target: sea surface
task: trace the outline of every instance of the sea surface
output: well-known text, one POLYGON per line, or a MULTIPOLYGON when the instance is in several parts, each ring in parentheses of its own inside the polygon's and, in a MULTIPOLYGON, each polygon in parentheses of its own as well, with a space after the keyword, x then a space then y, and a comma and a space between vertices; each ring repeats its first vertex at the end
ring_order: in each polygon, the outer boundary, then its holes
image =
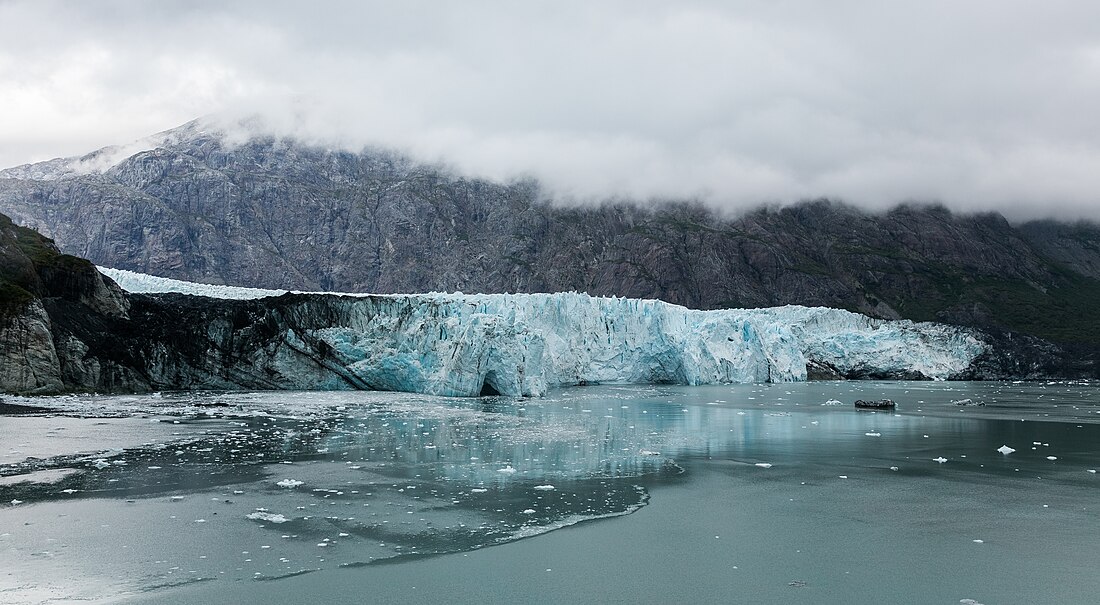
POLYGON ((720 386, 592 386, 558 390, 543 398, 448 398, 377 392, 166 393, 147 396, 6 397, 3 403, 48 408, 30 414, 9 405, 0 419, 0 603, 623 603, 1100 603, 1100 384, 1070 383, 845 382, 720 386), (895 411, 857 411, 853 401, 888 397, 898 403, 895 411))

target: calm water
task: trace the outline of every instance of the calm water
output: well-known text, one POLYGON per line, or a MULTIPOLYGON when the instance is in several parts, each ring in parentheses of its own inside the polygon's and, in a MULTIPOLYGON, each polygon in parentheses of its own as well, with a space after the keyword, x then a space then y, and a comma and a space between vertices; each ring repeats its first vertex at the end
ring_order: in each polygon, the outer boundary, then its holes
POLYGON ((816 383, 722 387, 591 387, 563 390, 541 399, 452 399, 389 393, 274 393, 52 398, 29 401, 58 411, 0 419, 0 603, 36 603, 78 600, 162 603, 383 602, 635 602, 871 603, 1096 603, 1100 584, 1100 390, 1087 383, 816 383), (850 402, 882 396, 899 402, 895 413, 856 411, 850 402), (963 398, 984 406, 955 406, 963 398))

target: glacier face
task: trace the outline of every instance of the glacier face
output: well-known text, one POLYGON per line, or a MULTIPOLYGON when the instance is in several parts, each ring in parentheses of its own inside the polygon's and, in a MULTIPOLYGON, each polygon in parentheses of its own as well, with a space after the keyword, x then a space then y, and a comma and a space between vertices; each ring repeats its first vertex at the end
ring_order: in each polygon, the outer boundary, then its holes
MULTIPOLYGON (((276 342, 259 352, 256 363, 293 380, 299 388, 356 388, 403 391, 452 396, 475 396, 485 393, 537 397, 553 387, 602 383, 704 384, 806 381, 808 363, 829 368, 841 376, 947 378, 964 372, 987 347, 972 330, 938 324, 878 320, 842 310, 793 306, 763 309, 699 311, 655 300, 592 297, 581 293, 464 295, 434 293, 411 295, 302 295, 301 313, 317 315, 318 304, 338 311, 286 325, 276 342)), ((127 291, 149 293, 169 291, 234 298, 257 298, 281 293, 196 284, 103 270, 127 291)))

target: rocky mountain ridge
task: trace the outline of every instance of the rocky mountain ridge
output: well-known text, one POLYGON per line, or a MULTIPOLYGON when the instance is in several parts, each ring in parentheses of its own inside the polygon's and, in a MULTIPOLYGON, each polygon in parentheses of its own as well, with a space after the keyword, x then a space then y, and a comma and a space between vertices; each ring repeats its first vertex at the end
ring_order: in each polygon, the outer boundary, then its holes
POLYGON ((690 201, 641 207, 627 202, 567 208, 547 200, 536 182, 499 183, 467 178, 378 149, 351 154, 268 137, 230 144, 222 135, 192 123, 156 138, 149 149, 131 154, 102 151, 67 163, 59 161, 0 171, 0 210, 54 238, 63 251, 89 258, 97 264, 192 281, 270 288, 388 293, 438 291, 491 292, 581 292, 656 299, 701 309, 800 305, 842 308, 888 319, 932 320, 1033 335, 1080 349, 1086 359, 1100 344, 1100 316, 1093 303, 1100 295, 1100 227, 1038 222, 1015 226, 996 214, 958 215, 936 206, 901 206, 883 214, 871 214, 836 202, 817 201, 728 217, 690 201))

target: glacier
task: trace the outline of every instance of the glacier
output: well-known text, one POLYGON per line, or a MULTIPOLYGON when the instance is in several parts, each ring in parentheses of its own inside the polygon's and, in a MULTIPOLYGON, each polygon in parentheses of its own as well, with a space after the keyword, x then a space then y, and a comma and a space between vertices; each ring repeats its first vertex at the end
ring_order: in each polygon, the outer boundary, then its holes
POLYGON ((271 374, 287 377, 295 388, 326 389, 354 388, 413 392, 447 396, 477 396, 485 394, 540 396, 555 387, 591 384, 677 384, 690 385, 805 381, 810 367, 823 367, 842 377, 947 379, 963 374, 988 346, 977 331, 944 324, 881 320, 838 309, 792 306, 758 309, 695 310, 657 300, 594 297, 581 293, 527 294, 468 294, 454 293, 394 294, 288 293, 284 291, 195 284, 100 267, 126 291, 142 294, 177 293, 228 299, 279 300, 294 307, 286 314, 308 319, 280 326, 277 339, 256 352, 255 362, 271 374))

